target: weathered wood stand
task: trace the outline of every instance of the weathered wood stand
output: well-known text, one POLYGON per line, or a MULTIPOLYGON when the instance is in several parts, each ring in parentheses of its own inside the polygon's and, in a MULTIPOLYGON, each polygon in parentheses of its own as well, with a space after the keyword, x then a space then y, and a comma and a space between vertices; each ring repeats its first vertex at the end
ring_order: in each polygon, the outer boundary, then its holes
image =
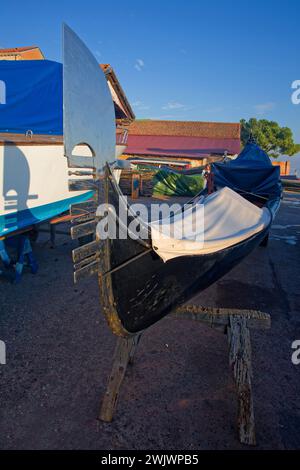
MULTIPOLYGON (((194 305, 187 305, 176 310, 173 314, 179 318, 187 318, 208 324, 212 327, 223 330, 227 334, 229 347, 229 364, 232 371, 237 390, 238 404, 238 425, 240 443, 251 445, 256 445, 252 390, 251 383, 252 370, 251 361, 251 355, 250 328, 267 329, 271 324, 270 315, 259 311, 218 308, 207 308, 194 305)), ((113 359, 113 365, 109 378, 106 392, 102 402, 100 414, 100 419, 106 422, 111 422, 115 411, 120 388, 125 375, 128 364, 132 362, 135 350, 142 334, 138 334, 128 338, 118 338, 113 359)))

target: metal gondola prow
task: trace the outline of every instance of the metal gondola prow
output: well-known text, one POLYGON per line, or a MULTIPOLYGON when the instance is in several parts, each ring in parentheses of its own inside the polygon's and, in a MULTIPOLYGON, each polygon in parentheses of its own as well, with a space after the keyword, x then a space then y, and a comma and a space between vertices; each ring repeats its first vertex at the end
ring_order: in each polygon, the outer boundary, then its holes
POLYGON ((110 91, 104 74, 95 58, 78 36, 64 23, 63 28, 63 113, 64 147, 65 155, 74 167, 78 163, 82 167, 80 158, 76 159, 73 155, 73 150, 77 145, 84 144, 90 148, 93 156, 93 163, 97 174, 103 174, 103 170, 106 163, 112 163, 115 159, 115 143, 116 139, 114 106, 110 91))
MULTIPOLYGON (((63 23, 63 117, 64 155, 68 158, 69 176, 69 187, 70 191, 94 190, 93 199, 85 203, 72 205, 70 211, 73 222, 71 233, 72 238, 83 241, 88 237, 94 239, 96 231, 96 209, 101 202, 105 202, 104 190, 105 182, 105 166, 115 161, 115 149, 116 137, 114 105, 105 76, 96 59, 85 45, 69 26, 63 23)), ((75 283, 84 276, 99 273, 99 242, 92 240, 73 251, 74 275, 75 283)))

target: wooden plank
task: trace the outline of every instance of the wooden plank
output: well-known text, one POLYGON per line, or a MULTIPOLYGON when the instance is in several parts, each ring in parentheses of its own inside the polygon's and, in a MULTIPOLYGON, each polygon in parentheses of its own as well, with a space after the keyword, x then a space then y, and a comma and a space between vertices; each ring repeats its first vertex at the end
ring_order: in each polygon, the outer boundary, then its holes
POLYGON ((76 283, 83 279, 91 276, 98 273, 99 267, 99 262, 98 260, 91 263, 74 272, 74 282, 76 283))
POLYGON ((94 234, 96 229, 97 221, 94 220, 92 221, 81 224, 75 225, 71 227, 71 235, 72 239, 76 239, 90 234, 94 234))
POLYGON ((100 244, 102 243, 98 240, 95 240, 95 241, 88 243, 73 250, 72 253, 73 263, 77 263, 86 258, 94 254, 100 249, 100 244))
POLYGON ((173 313, 176 317, 181 317, 207 323, 213 325, 228 325, 230 316, 236 315, 243 316, 246 320, 247 327, 251 328, 266 329, 270 328, 271 324, 271 317, 267 313, 255 310, 246 310, 222 308, 211 308, 188 304, 190 305, 184 305, 176 309, 173 313))
POLYGON ((251 359, 251 351, 250 332, 247 326, 247 319, 241 315, 230 316, 230 325, 227 330, 229 347, 229 363, 232 370, 237 390, 238 398, 238 420, 239 436, 241 443, 249 445, 256 445, 254 414, 251 381, 252 372, 251 359))
POLYGON ((106 422, 111 422, 116 408, 120 387, 125 376, 126 370, 129 362, 132 349, 137 343, 133 336, 129 338, 118 338, 113 358, 113 366, 108 381, 107 389, 102 402, 99 419, 106 422))
POLYGON ((98 186, 97 182, 95 180, 91 179, 69 179, 68 184, 70 192, 71 191, 77 191, 92 190, 96 190, 98 186))
POLYGON ((72 157, 68 157, 68 167, 71 168, 95 168, 94 161, 93 157, 77 156, 70 156, 72 157))

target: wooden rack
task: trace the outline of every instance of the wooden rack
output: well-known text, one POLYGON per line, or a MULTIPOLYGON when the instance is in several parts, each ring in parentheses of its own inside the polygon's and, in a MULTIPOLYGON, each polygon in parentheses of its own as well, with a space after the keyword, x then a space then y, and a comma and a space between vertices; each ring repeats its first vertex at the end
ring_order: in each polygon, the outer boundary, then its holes
MULTIPOLYGON (((271 328, 271 320, 269 314, 254 310, 248 310, 202 307, 195 305, 186 305, 179 308, 172 314, 179 318, 184 318, 205 323, 214 328, 220 329, 227 334, 229 350, 229 363, 236 386, 238 405, 238 430, 240 442, 249 445, 256 445, 252 389, 251 380, 252 374, 250 328, 263 329, 271 328)), ((127 366, 133 362, 133 357, 142 334, 140 333, 128 338, 118 338, 113 358, 113 363, 106 390, 102 403, 99 417, 102 421, 111 422, 116 408, 120 388, 126 373, 127 366)))

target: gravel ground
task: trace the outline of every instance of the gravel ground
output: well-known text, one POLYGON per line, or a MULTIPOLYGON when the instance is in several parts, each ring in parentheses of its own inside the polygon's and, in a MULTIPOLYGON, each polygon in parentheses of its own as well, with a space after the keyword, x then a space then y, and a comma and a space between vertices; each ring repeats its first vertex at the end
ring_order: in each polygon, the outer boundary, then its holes
MULTIPOLYGON (((97 420, 101 398, 104 392, 116 340, 107 327, 99 305, 96 279, 89 279, 74 287, 72 280, 71 250, 74 245, 68 236, 58 235, 56 248, 50 250, 46 234, 42 235, 34 248, 40 266, 39 273, 34 276, 26 272, 19 286, 0 280, 0 339, 5 341, 7 349, 7 365, 0 365, 1 395, 0 424, 0 448, 5 449, 181 449, 189 450, 210 449, 246 449, 238 442, 236 428, 236 397, 228 363, 226 336, 206 326, 185 320, 167 317, 146 331, 139 346, 134 365, 130 367, 121 390, 119 405, 114 420, 110 425, 97 420)), ((272 317, 272 329, 265 331, 252 331, 253 365, 254 372, 253 385, 258 449, 300 449, 300 367, 291 363, 291 341, 300 338, 300 262, 300 195, 287 193, 274 225, 268 248, 259 248, 226 276, 195 299, 200 305, 259 309, 270 313, 272 317)))

